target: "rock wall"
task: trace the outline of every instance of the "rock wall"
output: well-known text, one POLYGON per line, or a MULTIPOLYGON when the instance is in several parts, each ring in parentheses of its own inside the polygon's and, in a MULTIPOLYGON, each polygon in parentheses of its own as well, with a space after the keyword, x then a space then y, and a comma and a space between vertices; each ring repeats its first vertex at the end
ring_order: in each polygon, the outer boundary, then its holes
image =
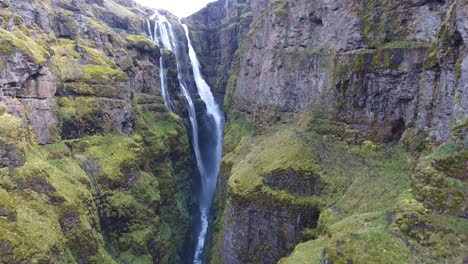
MULTIPOLYGON (((286 126, 304 133, 304 115, 313 119, 307 129, 324 136, 323 141, 334 140, 362 144, 368 140, 386 145, 398 143, 414 151, 444 143, 456 145, 454 155, 463 160, 463 150, 467 145, 468 98, 466 77, 468 2, 459 0, 447 1, 408 1, 360 0, 338 1, 305 0, 245 1, 225 0, 209 4, 206 8, 186 19, 197 43, 204 71, 217 94, 224 95, 224 103, 227 116, 225 151, 219 188, 220 192, 215 220, 212 263, 275 263, 280 257, 288 255, 288 246, 274 241, 293 241, 301 238, 297 232, 291 240, 271 231, 268 238, 256 245, 257 238, 264 235, 261 225, 270 226, 273 215, 280 215, 283 219, 272 224, 270 230, 277 230, 288 224, 299 230, 305 228, 292 220, 296 216, 287 211, 301 195, 296 195, 278 208, 273 202, 265 206, 268 210, 258 209, 258 197, 238 187, 238 175, 250 174, 245 180, 256 186, 256 168, 270 167, 264 160, 247 172, 244 167, 256 162, 247 161, 252 153, 261 157, 281 159, 287 154, 262 154, 250 140, 258 142, 265 137, 276 138, 271 144, 276 144, 283 139, 270 134, 286 126)), ((415 186, 414 195, 430 209, 440 202, 441 207, 433 212, 463 215, 464 207, 449 201, 458 194, 464 197, 467 188, 447 190, 429 183, 437 174, 423 173, 418 176, 399 179, 403 183, 412 179, 415 186), (427 188, 436 188, 441 196, 432 199, 427 188)), ((319 260, 349 263, 340 247, 344 240, 338 240, 336 245, 322 248, 315 258, 305 259, 300 247, 296 263, 319 263, 319 260)), ((317 230, 326 236, 320 223, 338 223, 350 208, 348 203, 342 207, 335 205, 319 207, 320 217, 317 230), (328 213, 337 218, 328 219, 328 213)), ((342 183, 335 183, 337 172, 329 172, 325 177, 339 190, 342 183)), ((467 172, 463 170, 455 176, 440 176, 447 183, 467 172)), ((317 156, 327 143, 310 146, 317 156)), ((267 181, 254 192, 265 194, 265 188, 271 189, 267 181)), ((298 179, 282 175, 282 186, 298 179)), ((323 170, 333 164, 323 164, 329 157, 317 160, 323 170)), ((349 172, 349 182, 358 182, 359 176, 349 172)), ((268 170, 259 177, 265 180, 273 172, 268 170)), ((369 263, 370 256, 359 260, 360 255, 355 260, 369 263)), ((323 245, 327 239, 322 238, 315 245, 323 245)), ((367 171, 373 171, 372 165, 367 162, 367 171)), ((466 161, 456 165, 466 169, 466 161)), ((338 153, 323 151, 338 158, 338 153)))
MULTIPOLYGON (((159 48, 144 34, 144 18, 148 11, 131 1, 93 0, 58 0, 16 1, 5 0, 0 3, 0 193, 0 263, 180 263, 185 257, 185 249, 190 245, 192 158, 184 120, 166 110, 160 91, 159 56, 171 58, 171 54, 160 54, 159 48)), ((178 86, 176 77, 170 80, 170 87, 178 86)))
POLYGON ((464 17, 466 10, 465 4, 460 1, 406 1, 397 5, 388 1, 343 1, 336 3, 317 1, 273 1, 268 4, 263 1, 249 1, 241 4, 230 1, 222 1, 210 5, 199 13, 189 18, 200 37, 201 52, 210 51, 205 54, 204 65, 218 65, 205 67, 207 74, 212 76, 213 68, 227 66, 229 72, 231 64, 226 62, 233 58, 234 69, 229 76, 220 74, 222 81, 211 80, 217 90, 226 90, 225 104, 230 108, 262 116, 262 112, 298 113, 306 111, 315 103, 324 103, 337 111, 343 122, 368 124, 375 121, 384 126, 402 120, 406 126, 415 126, 422 132, 427 133, 435 140, 441 142, 448 140, 453 131, 453 127, 462 124, 466 119, 466 84, 463 79, 466 45, 462 38, 466 33, 464 17), (233 13, 236 9, 251 14, 248 24, 238 20, 247 13, 233 13), (218 9, 224 10, 224 21, 220 17, 221 12, 211 15, 218 9), (231 30, 226 31, 224 26, 230 23, 231 30), (409 94, 398 99, 393 95, 409 94), (238 47, 237 55, 234 59, 234 50, 238 47), (412 105, 415 109, 408 109, 408 105, 412 105))

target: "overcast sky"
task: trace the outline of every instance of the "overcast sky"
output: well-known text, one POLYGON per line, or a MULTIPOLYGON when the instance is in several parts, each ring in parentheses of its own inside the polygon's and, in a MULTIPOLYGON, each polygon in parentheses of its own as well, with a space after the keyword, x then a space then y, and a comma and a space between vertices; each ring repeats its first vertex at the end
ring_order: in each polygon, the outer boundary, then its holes
POLYGON ((216 0, 134 0, 146 6, 161 9, 166 9, 180 18, 188 16, 194 13, 204 7, 208 3, 216 0))

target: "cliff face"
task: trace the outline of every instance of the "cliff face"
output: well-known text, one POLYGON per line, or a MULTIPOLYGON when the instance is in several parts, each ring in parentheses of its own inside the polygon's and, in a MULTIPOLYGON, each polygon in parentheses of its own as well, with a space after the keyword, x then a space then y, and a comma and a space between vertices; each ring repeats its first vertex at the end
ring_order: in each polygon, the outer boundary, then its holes
MULTIPOLYGON (((466 262, 468 152, 467 148, 468 90, 468 3, 463 0, 405 0, 396 2, 385 0, 220 0, 186 19, 206 76, 219 100, 224 98, 227 117, 223 157, 212 230, 213 240, 207 247, 206 260, 215 263, 407 263, 466 262)), ((130 0, 44 0, 24 1, 2 0, 0 7, 0 263, 181 263, 190 252, 193 163, 184 119, 166 110, 160 90, 159 57, 165 57, 169 90, 178 114, 186 117, 184 103, 180 99, 175 58, 170 52, 162 51, 144 35, 147 11, 130 0)), ((197 112, 205 111, 202 101, 195 100, 197 112)), ((191 72, 188 61, 180 70, 191 72)), ((200 131, 211 128, 201 121, 200 131)), ((176 34, 183 39, 183 31, 178 26, 176 34)), ((181 53, 187 50, 186 43, 180 43, 181 53)))
MULTIPOLYGON (((373 122, 383 125, 399 122, 414 126, 420 131, 427 133, 437 141, 447 141, 455 126, 466 120, 467 105, 466 86, 463 77, 466 72, 466 17, 464 3, 444 3, 440 1, 408 1, 398 4, 385 1, 343 1, 336 3, 317 1, 273 1, 266 7, 265 1, 249 1, 242 3, 223 1, 211 5, 189 19, 194 25, 201 37, 200 52, 205 53, 205 64, 228 65, 228 71, 231 64, 227 63, 239 45, 238 55, 233 61, 236 66, 229 78, 234 79, 227 88, 226 104, 242 111, 263 116, 262 112, 300 113, 306 111, 315 103, 325 104, 337 111, 341 121, 368 125, 373 122), (212 15, 218 9, 223 10, 224 20, 212 15), (254 24, 246 35, 252 20, 254 24)), ((213 82, 219 91, 225 88, 228 80, 213 82)), ((211 76, 212 67, 207 66, 206 73, 211 76)))
MULTIPOLYGON (((0 255, 1 263, 180 263, 190 236, 190 219, 192 163, 187 133, 183 120, 166 110, 159 89, 159 49, 143 34, 146 11, 132 1, 120 0, 51 0, 21 1, 5 0, 0 2, 0 255)), ((173 79, 169 85, 177 86, 173 79)))
POLYGON ((466 78, 468 74, 468 3, 464 1, 318 1, 287 0, 265 1, 258 0, 242 1, 226 0, 211 4, 187 20, 198 43, 204 70, 218 94, 224 94, 227 117, 223 164, 216 210, 212 263, 274 263, 289 254, 297 243, 309 241, 297 246, 292 256, 281 261, 285 263, 368 263, 374 261, 394 263, 413 260, 461 262, 466 256, 466 249, 458 248, 459 252, 444 243, 465 242, 466 225, 468 85, 466 78))

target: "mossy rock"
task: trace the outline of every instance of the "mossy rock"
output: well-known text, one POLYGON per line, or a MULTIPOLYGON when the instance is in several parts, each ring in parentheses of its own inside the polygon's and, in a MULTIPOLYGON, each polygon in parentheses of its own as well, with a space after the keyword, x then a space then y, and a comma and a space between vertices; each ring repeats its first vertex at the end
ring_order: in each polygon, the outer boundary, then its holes
POLYGON ((15 116, 8 114, 0 114, 0 167, 19 167, 23 165, 25 161, 26 153, 29 144, 28 143, 27 132, 23 125, 23 120, 15 116))
POLYGON ((61 93, 64 94, 107 97, 113 97, 120 98, 125 91, 122 83, 129 81, 129 77, 119 68, 116 65, 114 61, 107 56, 104 52, 85 45, 77 44, 76 41, 60 39, 59 44, 52 47, 56 55, 52 59, 52 63, 60 78, 64 83, 61 93))
POLYGON ((91 135, 116 134, 123 133, 123 131, 119 131, 119 129, 123 124, 112 118, 111 114, 113 109, 123 109, 129 106, 124 102, 125 101, 91 97, 77 97, 73 99, 70 99, 66 97, 60 97, 57 102, 59 107, 58 115, 61 123, 61 138, 65 140, 79 138, 91 135))
POLYGON ((47 61, 50 56, 50 54, 42 45, 20 31, 10 32, 4 29, 0 28, 0 39, 2 39, 2 42, 0 50, 0 54, 7 54, 13 52, 14 49, 25 54, 37 63, 39 64, 43 64, 47 61))
POLYGON ((6 190, 2 189, 0 189, 0 217, 5 218, 6 218, 11 221, 16 221, 17 217, 16 205, 15 198, 14 196, 9 194, 6 190))
POLYGON ((135 48, 141 51, 149 52, 151 51, 155 51, 159 49, 155 43, 145 35, 127 35, 128 47, 131 48, 135 48))
POLYGON ((82 164, 89 159, 94 159, 97 163, 97 167, 91 168, 88 174, 94 175, 102 190, 110 190, 122 188, 126 188, 131 180, 132 174, 138 172, 140 167, 145 161, 142 156, 144 152, 142 143, 136 135, 133 139, 121 136, 93 136, 82 140, 71 143, 73 152, 79 155, 82 164))
POLYGON ((467 167, 466 163, 467 157, 467 152, 462 142, 448 142, 438 147, 433 153, 421 157, 413 181, 414 191, 418 200, 425 204, 426 207, 439 213, 445 213, 462 216, 466 215, 466 198, 468 195, 468 189, 466 179, 466 173, 467 167))

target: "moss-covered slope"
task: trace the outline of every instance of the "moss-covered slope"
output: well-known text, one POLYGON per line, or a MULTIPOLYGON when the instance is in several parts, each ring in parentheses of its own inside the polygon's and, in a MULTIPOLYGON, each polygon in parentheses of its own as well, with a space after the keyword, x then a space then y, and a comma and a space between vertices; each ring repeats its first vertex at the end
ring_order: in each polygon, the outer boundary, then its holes
POLYGON ((186 245, 190 239, 190 220, 192 164, 187 132, 184 121, 165 109, 159 86, 159 48, 144 35, 143 20, 146 10, 131 1, 104 1, 57 0, 13 1, 5 0, 0 3, 0 237, 0 263, 180 263, 184 257, 186 245))
POLYGON ((250 120, 239 114, 227 124, 226 139, 229 152, 225 154, 222 165, 221 192, 218 201, 212 263, 274 263, 292 252, 290 257, 282 259, 280 263, 415 263, 462 262, 467 257, 466 236, 468 225, 466 221, 466 152, 461 141, 456 139, 439 147, 425 143, 423 152, 415 152, 411 145, 419 139, 404 135, 400 145, 373 142, 362 138, 356 142, 356 132, 351 126, 333 121, 333 114, 315 109, 286 124, 273 126, 261 133, 255 131, 250 120))

